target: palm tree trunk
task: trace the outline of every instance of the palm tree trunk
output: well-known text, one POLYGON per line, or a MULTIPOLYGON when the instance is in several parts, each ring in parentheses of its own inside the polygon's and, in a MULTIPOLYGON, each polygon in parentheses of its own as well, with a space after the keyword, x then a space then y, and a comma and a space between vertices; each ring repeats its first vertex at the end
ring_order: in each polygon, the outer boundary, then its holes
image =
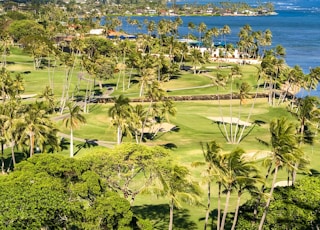
POLYGON ((173 228, 173 208, 174 210, 173 200, 171 200, 170 203, 170 214, 169 225, 168 230, 172 230, 173 228))
POLYGON ((221 182, 219 182, 218 185, 218 207, 217 222, 217 230, 221 229, 220 228, 221 211, 221 182))
POLYGON ((32 131, 31 131, 29 135, 31 136, 29 136, 30 140, 30 158, 33 156, 34 152, 34 135, 32 131))
POLYGON ((142 81, 140 88, 139 97, 142 97, 143 93, 143 89, 144 85, 142 81))
POLYGON ((224 121, 224 117, 222 111, 220 97, 218 93, 218 95, 219 109, 221 118, 222 120, 222 122, 226 136, 227 142, 230 142, 230 140, 226 125, 226 123, 224 121))
MULTIPOLYGON (((258 196, 255 206, 254 211, 254 221, 256 222, 258 214, 258 208, 260 205, 261 200, 261 196, 262 195, 258 196)), ((265 180, 266 182, 270 174, 272 168, 272 164, 270 164, 267 170, 266 177, 265 175, 265 180)), ((265 184, 263 184, 261 188, 261 193, 264 193, 265 189, 265 184)))
MULTIPOLYGON (((253 100, 252 107, 251 105, 250 111, 247 118, 246 123, 248 123, 252 114, 255 103, 257 98, 258 92, 259 80, 257 83, 257 87, 254 99, 253 100)), ((244 133, 244 131, 246 128, 247 127, 245 123, 243 126, 239 137, 237 143, 238 145, 241 141, 244 133)))
POLYGON ((146 113, 145 120, 143 122, 141 130, 140 143, 141 143, 143 139, 144 131, 146 124, 148 120, 148 118, 151 108, 153 104, 153 100, 151 99, 148 109, 146 113))
POLYGON ((208 198, 207 203, 207 207, 205 219, 204 230, 208 229, 207 228, 208 221, 209 217, 211 202, 210 197, 211 199, 211 184, 212 183, 208 182, 208 189, 207 200, 208 198))
POLYGON ((70 155, 71 159, 74 155, 73 156, 74 151, 73 140, 73 130, 71 126, 70 131, 70 155))
POLYGON ((233 76, 231 76, 231 83, 230 88, 231 86, 230 99, 231 100, 230 103, 229 107, 230 111, 230 137, 231 143, 234 143, 233 130, 233 121, 232 121, 233 119, 232 108, 233 92, 232 93, 233 89, 233 76))
POLYGON ((233 224, 231 230, 234 230, 235 229, 238 217, 239 207, 240 205, 241 193, 239 190, 238 193, 237 203, 234 216, 233 224))
POLYGON ((15 143, 13 140, 11 143, 11 153, 13 165, 13 168, 15 168, 16 162, 14 150, 15 143))
POLYGON ((1 168, 2 174, 5 174, 5 168, 4 153, 4 143, 5 142, 1 141, 1 168))
POLYGON ((274 189, 275 185, 274 187, 277 178, 278 168, 280 166, 276 166, 275 168, 275 172, 274 172, 272 184, 269 196, 265 207, 264 212, 260 221, 259 228, 259 230, 262 230, 263 229, 264 221, 265 221, 268 210, 270 204, 274 189))
POLYGON ((226 199, 225 206, 222 219, 221 223, 220 230, 224 230, 225 223, 228 210, 230 196, 231 194, 231 190, 232 189, 228 188, 226 199))
POLYGON ((121 138, 122 134, 121 133, 121 129, 120 125, 118 125, 117 130, 117 144, 121 144, 121 138))

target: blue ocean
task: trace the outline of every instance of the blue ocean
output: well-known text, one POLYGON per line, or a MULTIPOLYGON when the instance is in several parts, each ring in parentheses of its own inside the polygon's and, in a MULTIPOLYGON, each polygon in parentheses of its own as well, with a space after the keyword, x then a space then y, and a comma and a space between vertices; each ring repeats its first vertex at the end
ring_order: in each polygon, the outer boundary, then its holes
MULTIPOLYGON (((271 1, 275 7, 275 11, 279 14, 272 16, 255 16, 251 17, 247 16, 236 17, 232 16, 214 17, 185 16, 181 17, 183 21, 183 25, 179 29, 180 36, 185 36, 188 32, 188 23, 192 22, 197 25, 203 22, 210 28, 214 27, 221 28, 227 24, 231 29, 231 34, 227 36, 227 42, 236 43, 238 40, 238 35, 240 28, 247 24, 251 26, 254 31, 259 30, 263 31, 267 29, 271 30, 273 37, 273 42, 272 46, 281 45, 286 49, 286 61, 289 66, 299 65, 306 74, 312 68, 320 66, 320 0, 299 0, 277 1, 271 1)), ((220 0, 217 1, 213 0, 209 1, 205 0, 201 1, 182 0, 176 2, 179 4, 201 4, 214 3, 218 4, 220 0)), ((244 1, 250 5, 254 5, 258 2, 255 0, 244 1)), ((126 24, 124 19, 123 24, 123 30, 131 28, 126 24)), ((150 17, 149 20, 159 21, 160 17, 150 17)), ((146 17, 131 17, 143 21, 146 17)), ((320 86, 317 93, 320 97, 320 86)), ((229 0, 236 2, 240 0, 229 0)))
MULTIPOLYGON (((183 25, 179 29, 180 36, 185 36, 188 32, 188 23, 192 22, 197 25, 203 22, 210 28, 214 27, 221 28, 227 24, 231 29, 231 34, 227 36, 227 42, 235 44, 238 40, 238 35, 240 28, 247 24, 251 26, 253 30, 263 30, 270 29, 273 36, 273 46, 282 45, 286 50, 286 61, 289 66, 299 65, 305 73, 309 73, 309 69, 320 65, 320 0, 303 1, 301 0, 290 0, 286 1, 271 1, 275 7, 275 11, 279 14, 274 16, 238 17, 231 16, 217 17, 182 16, 183 25)), ((177 4, 198 4, 217 3, 221 1, 202 1, 180 0, 177 4)), ((134 32, 129 30, 131 26, 126 24, 125 20, 123 20, 123 28, 125 31, 134 32)), ((255 5, 257 0, 244 1, 251 5, 255 5)), ((159 21, 161 17, 150 17, 149 20, 159 21)), ((142 22, 145 17, 130 17, 137 19, 142 22)), ((235 2, 240 0, 230 0, 235 2)))

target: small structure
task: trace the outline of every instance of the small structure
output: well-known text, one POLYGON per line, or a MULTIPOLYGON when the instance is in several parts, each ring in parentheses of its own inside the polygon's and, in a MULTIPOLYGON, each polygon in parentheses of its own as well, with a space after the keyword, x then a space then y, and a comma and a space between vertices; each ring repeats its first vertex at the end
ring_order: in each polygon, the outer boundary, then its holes
POLYGON ((201 41, 189 39, 178 39, 178 42, 186 43, 190 46, 201 47, 203 46, 203 43, 201 41))
POLYGON ((105 30, 103 29, 91 29, 89 32, 90 35, 100 35, 104 34, 105 30))

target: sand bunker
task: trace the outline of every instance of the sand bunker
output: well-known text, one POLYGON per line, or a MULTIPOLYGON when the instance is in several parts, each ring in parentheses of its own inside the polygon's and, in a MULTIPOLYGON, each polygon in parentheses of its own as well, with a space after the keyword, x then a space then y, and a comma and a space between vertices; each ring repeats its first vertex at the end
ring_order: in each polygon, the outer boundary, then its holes
POLYGON ((241 126, 251 126, 252 124, 248 122, 243 121, 238 118, 232 117, 209 117, 207 118, 215 122, 233 124, 237 124, 241 126))
POLYGON ((172 124, 168 123, 164 123, 166 122, 162 123, 158 123, 154 124, 147 128, 145 128, 144 133, 151 133, 164 132, 168 132, 174 129, 176 126, 172 124))

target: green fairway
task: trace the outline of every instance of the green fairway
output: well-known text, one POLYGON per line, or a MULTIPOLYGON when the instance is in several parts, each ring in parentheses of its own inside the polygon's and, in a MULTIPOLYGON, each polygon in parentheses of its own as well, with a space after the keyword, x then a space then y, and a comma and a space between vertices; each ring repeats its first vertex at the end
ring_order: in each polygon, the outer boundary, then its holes
MULTIPOLYGON (((230 68, 217 68, 218 63, 209 63, 204 66, 209 71, 201 74, 195 74, 183 71, 169 81, 160 84, 167 91, 168 96, 195 95, 209 95, 228 94, 232 91, 235 96, 239 93, 239 86, 242 82, 246 82, 252 87, 250 92, 251 96, 241 104, 239 99, 225 100, 174 101, 177 112, 176 116, 170 116, 167 122, 175 126, 175 129, 168 132, 159 132, 152 140, 147 139, 144 144, 153 146, 158 145, 170 147, 174 160, 189 168, 193 176, 200 182, 204 168, 200 167, 196 168, 191 166, 192 162, 203 161, 202 144, 214 140, 221 144, 224 152, 229 152, 238 147, 244 149, 246 153, 257 153, 270 150, 270 147, 261 144, 261 140, 269 142, 270 138, 269 125, 274 118, 286 117, 292 121, 298 122, 287 110, 288 103, 286 102, 278 106, 269 106, 267 98, 254 98, 255 92, 267 92, 261 87, 257 88, 257 67, 253 65, 244 65, 240 67, 243 75, 222 86, 214 85, 213 80, 217 74, 221 74, 226 78, 230 77, 230 68), (242 129, 242 125, 214 122, 212 117, 226 120, 230 117, 252 124, 242 129), (227 139, 236 135, 236 139, 242 136, 240 143, 231 143, 227 139)), ((52 84, 56 103, 58 105, 66 83, 66 68, 57 61, 55 68, 44 65, 42 69, 34 69, 32 58, 17 48, 13 48, 11 55, 7 58, 8 64, 7 68, 13 74, 19 73, 23 76, 25 85, 24 95, 34 94, 40 95, 45 87, 52 84)), ((70 75, 70 88, 69 97, 74 99, 79 98, 78 102, 81 106, 88 84, 97 83, 92 89, 95 98, 100 98, 108 88, 112 88, 112 93, 107 96, 116 97, 122 94, 131 99, 139 99, 139 77, 133 75, 129 84, 129 74, 126 75, 126 79, 120 79, 118 73, 114 74, 114 78, 103 81, 104 87, 101 91, 97 82, 93 80, 93 76, 80 70, 80 66, 76 65, 70 75), (80 74, 84 74, 84 78, 79 78, 80 74)), ((116 142, 117 130, 108 114, 113 102, 106 103, 89 103, 89 113, 83 114, 87 122, 74 131, 74 137, 81 139, 116 142)), ((139 216, 152 220, 156 229, 163 229, 167 227, 169 211, 166 200, 147 195, 139 195, 135 201, 134 212, 139 216)), ((201 229, 203 225, 205 210, 204 206, 191 207, 186 205, 180 210, 176 210, 175 217, 176 229, 201 229)), ((317 137, 313 146, 306 144, 303 148, 310 160, 310 168, 317 171, 320 167, 320 144, 317 137)), ((84 147, 83 142, 79 141, 75 143, 77 153, 76 157, 82 157, 103 149, 101 146, 84 147)), ((69 134, 70 130, 63 126, 62 118, 56 121, 56 127, 64 134, 69 134)), ((212 208, 216 207, 217 201, 217 185, 213 183, 212 208)), ((229 212, 233 212, 236 205, 236 192, 231 196, 229 212)), ((287 180, 287 172, 283 170, 279 173, 278 181, 287 180)), ((126 142, 135 142, 135 138, 126 136, 122 141, 126 142)), ((68 155, 68 144, 59 154, 68 155)), ((258 162, 263 176, 267 171, 258 162)), ((5 154, 8 161, 11 152, 7 148, 5 154)), ((149 102, 140 102, 145 109, 149 106, 149 102)), ((26 157, 19 153, 18 161, 26 157)), ((206 185, 201 182, 201 187, 206 191, 206 185)), ((247 194, 243 197, 242 202, 249 198, 247 194)), ((56 117, 61 115, 57 113, 50 116, 56 117)), ((206 195, 204 192, 203 203, 205 203, 206 195)), ((36 97, 25 102, 33 102, 36 97)), ((299 173, 298 177, 305 176, 299 173)), ((146 98, 142 96, 141 101, 146 98)), ((221 206, 225 205, 223 200, 221 206)), ((136 102, 131 105, 139 104, 136 102)))

